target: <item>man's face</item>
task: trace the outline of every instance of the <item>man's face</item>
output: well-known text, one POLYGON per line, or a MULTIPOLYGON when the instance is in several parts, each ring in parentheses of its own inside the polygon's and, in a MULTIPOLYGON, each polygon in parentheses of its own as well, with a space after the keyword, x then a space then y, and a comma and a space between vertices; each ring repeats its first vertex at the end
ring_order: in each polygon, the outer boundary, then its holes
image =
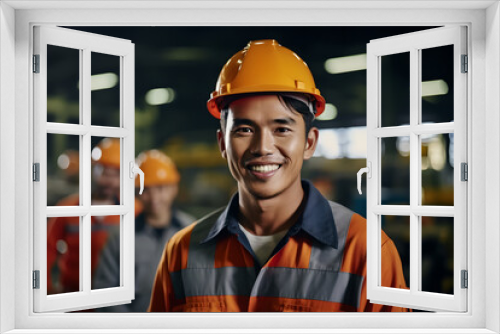
POLYGON ((154 216, 167 209, 170 209, 178 192, 178 187, 175 183, 170 185, 165 185, 151 186, 145 187, 143 193, 140 198, 143 203, 144 207, 144 211, 147 215, 149 214, 154 216))
POLYGON ((313 155, 318 136, 318 130, 313 127, 306 138, 304 120, 300 113, 290 110, 274 95, 264 95, 243 98, 231 103, 227 116, 226 130, 218 132, 218 142, 223 157, 227 159, 229 168, 238 185, 240 192, 248 193, 259 199, 265 199, 274 197, 282 193, 294 184, 300 183, 300 177, 303 160, 308 159, 313 155))
POLYGON ((94 168, 94 177, 96 184, 96 191, 99 197, 108 199, 112 200, 119 196, 120 190, 120 170, 117 168, 110 167, 99 164, 96 164, 94 168))

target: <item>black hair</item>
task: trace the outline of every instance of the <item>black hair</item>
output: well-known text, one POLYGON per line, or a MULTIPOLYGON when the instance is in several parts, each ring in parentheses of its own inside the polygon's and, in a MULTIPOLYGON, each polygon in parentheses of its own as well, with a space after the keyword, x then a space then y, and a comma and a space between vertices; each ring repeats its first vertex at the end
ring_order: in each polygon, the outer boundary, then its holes
MULTIPOLYGON (((292 111, 300 113, 302 115, 305 125, 305 134, 306 138, 312 126, 314 120, 314 116, 311 112, 308 105, 301 101, 279 93, 280 92, 265 92, 261 93, 242 94, 234 96, 225 100, 221 108, 221 112, 220 123, 221 129, 224 133, 227 123, 227 114, 231 103, 241 98, 250 96, 261 95, 276 95, 282 104, 284 104, 286 108, 292 111)), ((316 112, 315 106, 313 103, 314 112, 316 112)))

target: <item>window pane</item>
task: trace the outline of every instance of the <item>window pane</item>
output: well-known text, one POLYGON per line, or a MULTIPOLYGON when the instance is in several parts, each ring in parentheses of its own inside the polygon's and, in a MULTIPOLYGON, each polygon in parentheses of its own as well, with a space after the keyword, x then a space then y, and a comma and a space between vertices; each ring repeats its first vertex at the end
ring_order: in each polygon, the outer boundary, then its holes
POLYGON ((62 205, 81 205, 78 197, 79 191, 79 136, 72 135, 52 134, 47 134, 47 206, 62 205))
POLYGON ((80 291, 79 273, 80 261, 79 243, 80 239, 80 223, 81 217, 59 217, 55 218, 49 218, 47 224, 47 294, 54 294, 80 291))
POLYGON ((121 147, 120 140, 116 138, 112 138, 92 137, 91 141, 92 151, 91 149, 92 161, 92 182, 91 186, 92 196, 91 205, 120 205, 120 187, 121 147))
POLYGON ((409 168, 410 152, 410 141, 409 137, 390 137, 381 139, 381 187, 381 205, 409 205, 410 172, 409 168))
POLYGON ((410 120, 410 52, 383 56, 382 55, 381 60, 381 117, 382 127, 395 126, 409 124, 410 120))
POLYGON ((422 205, 429 205, 454 206, 454 179, 453 154, 453 143, 449 134, 432 135, 421 136, 421 158, 422 180, 422 205))
POLYGON ((425 49, 421 50, 422 88, 422 114, 421 119, 422 123, 431 123, 450 122, 454 120, 454 79, 453 70, 454 66, 453 55, 453 45, 425 49))
POLYGON ((454 260, 453 251, 454 223, 454 219, 449 217, 421 217, 422 231, 422 291, 450 294, 453 294, 454 285, 453 282, 454 260))
MULTIPOLYGON (((410 285, 410 279, 409 281, 410 273, 410 216, 382 216, 381 226, 383 231, 393 242, 399 254, 402 264, 402 268, 406 284, 409 289, 410 285)), ((386 259, 383 252, 380 253, 382 254, 381 261, 381 267, 390 266, 390 263, 385 263, 386 259)), ((384 283, 384 278, 382 277, 381 286, 392 287, 388 277, 384 283)), ((384 246, 386 240, 382 235, 381 245, 382 249, 388 245, 384 246)))
POLYGON ((120 287, 120 224, 121 216, 117 215, 111 216, 92 216, 91 231, 91 252, 92 274, 92 289, 97 289, 115 287, 120 287))
POLYGON ((47 45, 47 121, 52 122, 77 124, 80 122, 79 115, 79 86, 80 64, 80 50, 50 45, 47 45))
POLYGON ((91 71, 92 75, 91 80, 91 124, 94 125, 120 127, 120 57, 93 52, 91 55, 91 71))

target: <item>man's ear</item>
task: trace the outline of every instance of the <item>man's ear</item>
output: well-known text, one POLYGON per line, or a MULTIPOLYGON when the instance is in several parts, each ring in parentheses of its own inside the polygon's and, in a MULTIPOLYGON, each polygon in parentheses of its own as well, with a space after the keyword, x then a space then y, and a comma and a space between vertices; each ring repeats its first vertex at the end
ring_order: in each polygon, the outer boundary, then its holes
POLYGON ((319 136, 319 131, 316 127, 312 127, 309 131, 309 132, 306 139, 306 144, 304 154, 303 156, 305 161, 312 157, 315 151, 317 144, 319 136))
POLYGON ((226 148, 224 136, 224 134, 220 129, 218 130, 217 131, 217 138, 219 149, 223 158, 226 159, 227 159, 226 148))

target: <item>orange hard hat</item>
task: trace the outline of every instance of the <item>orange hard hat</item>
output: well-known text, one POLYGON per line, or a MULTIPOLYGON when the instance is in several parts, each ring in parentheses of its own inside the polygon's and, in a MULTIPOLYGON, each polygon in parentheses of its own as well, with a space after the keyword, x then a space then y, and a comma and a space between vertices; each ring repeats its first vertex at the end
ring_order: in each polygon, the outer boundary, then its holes
POLYGON ((121 160, 120 157, 120 140, 116 138, 105 138, 99 142, 99 144, 94 147, 92 151, 92 160, 97 163, 101 164, 108 167, 119 169, 121 160))
MULTIPOLYGON (((180 175, 173 161, 169 157, 159 150, 149 150, 141 153, 137 158, 136 162, 139 167, 144 173, 144 187, 169 184, 177 184, 180 179, 180 175)), ((136 187, 139 187, 139 178, 136 178, 136 187)))
POLYGON ((220 119, 221 103, 225 97, 241 94, 265 92, 281 92, 306 94, 315 104, 317 117, 325 110, 325 99, 320 95, 320 91, 316 88, 314 79, 306 63, 294 52, 282 46, 275 40, 259 40, 249 42, 247 46, 229 59, 222 69, 216 84, 216 88, 207 102, 207 108, 213 116, 220 119))

